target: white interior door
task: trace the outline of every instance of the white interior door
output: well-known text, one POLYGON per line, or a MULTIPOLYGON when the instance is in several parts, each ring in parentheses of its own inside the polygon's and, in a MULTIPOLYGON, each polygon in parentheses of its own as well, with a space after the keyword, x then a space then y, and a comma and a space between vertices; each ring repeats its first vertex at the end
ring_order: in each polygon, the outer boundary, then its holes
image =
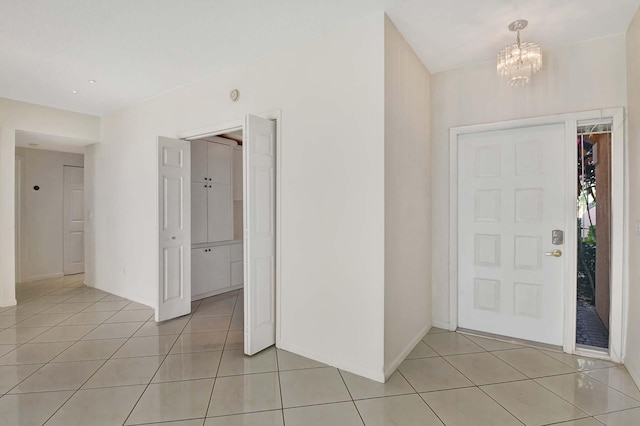
POLYGON ((248 115, 245 120, 243 162, 245 174, 244 185, 244 264, 245 282, 244 286, 245 320, 244 353, 250 356, 275 344, 275 195, 276 127, 275 122, 254 116, 248 115))
POLYGON ((567 258, 550 256, 553 250, 564 250, 564 245, 552 244, 552 230, 564 231, 566 197, 576 188, 565 188, 564 180, 565 158, 565 135, 564 124, 552 125, 460 135, 458 139, 458 325, 462 328, 555 345, 563 345, 564 274, 567 258))
POLYGON ((63 273, 66 275, 84 273, 84 168, 80 167, 63 166, 63 215, 64 219, 63 230, 64 235, 63 242, 63 273))
POLYGON ((191 246, 190 223, 191 194, 190 175, 190 143, 185 141, 158 137, 159 163, 158 183, 159 193, 159 275, 158 300, 155 315, 155 321, 163 321, 190 313, 191 305, 191 246))

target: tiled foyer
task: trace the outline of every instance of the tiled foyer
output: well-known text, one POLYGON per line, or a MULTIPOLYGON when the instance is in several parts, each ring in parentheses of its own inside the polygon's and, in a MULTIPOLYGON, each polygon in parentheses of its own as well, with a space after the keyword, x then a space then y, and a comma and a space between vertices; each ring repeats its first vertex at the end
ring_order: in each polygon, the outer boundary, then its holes
POLYGON ((384 386, 281 350, 271 349, 249 359, 242 355, 242 296, 236 292, 194 303, 192 315, 157 325, 148 307, 82 285, 82 275, 58 279, 18 285, 18 306, 0 309, 0 425, 133 425, 144 424, 184 426, 367 425, 544 425, 603 426, 640 425, 640 393, 624 368, 610 363, 433 329, 384 386))

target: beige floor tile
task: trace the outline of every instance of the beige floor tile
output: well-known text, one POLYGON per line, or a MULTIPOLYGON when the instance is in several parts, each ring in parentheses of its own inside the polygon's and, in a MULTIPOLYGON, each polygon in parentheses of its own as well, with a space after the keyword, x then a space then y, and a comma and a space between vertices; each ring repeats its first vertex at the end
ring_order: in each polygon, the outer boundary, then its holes
POLYGON ((579 371, 585 371, 619 366, 619 365, 609 361, 596 359, 573 355, 557 351, 545 350, 541 350, 542 352, 563 363, 579 371))
POLYGON ((41 313, 56 305, 52 303, 48 304, 34 304, 30 303, 28 304, 20 304, 16 306, 10 308, 1 312, 0 311, 0 316, 28 315, 33 315, 41 313))
POLYGON ((534 381, 529 380, 524 381, 484 386, 480 388, 501 405, 508 410, 527 425, 540 425, 571 420, 589 416, 589 415, 567 402, 534 381))
POLYGON ((0 331, 0 344, 7 344, 12 345, 25 343, 50 329, 49 327, 40 327, 36 328, 10 328, 0 331))
POLYGON ((331 367, 310 369, 286 371, 280 372, 280 378, 283 402, 283 408, 289 408, 299 406, 330 403, 348 401, 352 400, 349 393, 337 369, 331 367))
POLYGON ((105 339, 118 338, 127 338, 132 336, 138 329, 145 324, 142 322, 134 322, 132 323, 101 324, 83 338, 83 340, 105 339))
POLYGON ((75 341, 79 340, 93 329, 95 328, 95 325, 75 325, 71 326, 60 326, 54 327, 31 340, 30 343, 62 342, 65 341, 75 341))
POLYGON ((0 366, 0 394, 4 394, 21 382, 41 367, 42 367, 42 364, 29 364, 25 365, 0 366))
POLYGON ((519 344, 506 342, 499 340, 488 338, 481 337, 477 336, 465 335, 467 338, 483 348, 488 351, 492 351, 514 349, 522 348, 525 346, 519 344))
POLYGON ((499 405, 478 388, 466 388, 426 393, 420 394, 428 405, 447 426, 480 426, 484 425, 499 426, 521 426, 521 422, 499 405))
POLYGON ((171 352, 172 354, 179 353, 184 353, 208 351, 218 351, 223 350, 226 337, 227 337, 227 332, 211 332, 207 333, 203 333, 181 334, 171 352))
POLYGON ((176 335, 162 335, 160 336, 135 337, 128 340, 113 356, 113 358, 139 357, 146 356, 167 355, 178 336, 176 335))
POLYGON ((45 295, 47 296, 43 296, 39 297, 31 302, 29 302, 29 304, 33 303, 34 304, 57 304, 62 303, 66 301, 73 296, 69 295, 45 295))
POLYGON ((74 390, 80 388, 85 381, 102 365, 102 361, 79 361, 81 362, 55 363, 48 364, 43 367, 10 391, 10 393, 24 393, 48 391, 61 390, 74 390))
POLYGON ((484 349, 471 341, 461 334, 457 333, 438 333, 434 334, 427 334, 422 340, 440 355, 452 355, 469 353, 484 352, 484 349))
POLYGON ((409 354, 406 358, 407 359, 425 358, 430 357, 435 357, 439 355, 433 349, 423 342, 421 340, 416 346, 409 354))
POLYGON ((415 393, 412 387, 402 375, 397 371, 390 376, 385 383, 381 383, 344 371, 340 371, 343 378, 351 395, 354 400, 388 396, 392 396, 415 393))
POLYGON ((517 370, 529 377, 533 378, 563 374, 575 372, 576 370, 554 359, 540 351, 532 348, 521 349, 491 352, 496 356, 517 370))
POLYGON ((230 349, 244 349, 244 335, 243 331, 229 331, 226 339, 225 346, 225 350, 230 349))
POLYGON ((87 426, 122 425, 144 390, 146 386, 127 386, 116 388, 90 389, 83 389, 74 394, 55 414, 47 423, 47 426, 87 426))
POLYGON ((258 373, 273 372, 278 371, 275 348, 270 348, 250 357, 243 354, 243 350, 225 350, 222 356, 218 373, 218 377, 225 376, 258 373))
POLYGON ((113 295, 109 295, 105 297, 100 300, 107 302, 108 300, 109 302, 114 301, 128 301, 128 299, 120 297, 120 296, 113 295))
POLYGON ((593 418, 583 418, 585 419, 574 420, 572 421, 553 424, 553 426, 603 426, 603 423, 602 423, 598 421, 593 418))
POLYGON ((229 330, 234 331, 240 331, 244 330, 244 316, 242 315, 234 315, 231 320, 229 330))
POLYGON ((278 373, 263 373, 240 376, 233 376, 218 378, 215 383, 207 416, 220 416, 278 409, 282 408, 278 378, 278 373))
POLYGON ((277 349, 278 365, 280 371, 314 368, 327 367, 327 365, 310 359, 281 349, 277 349))
POLYGON ((153 356, 149 357, 145 357, 114 359, 108 360, 86 383, 82 388, 96 388, 117 386, 140 385, 150 383, 154 375, 163 361, 163 357, 159 356, 153 356))
POLYGON ((284 426, 283 419, 283 414, 281 410, 276 410, 272 411, 268 411, 253 413, 208 418, 205 423, 205 426, 284 426))
POLYGON ((537 379, 536 381, 545 387, 582 410, 592 415, 598 415, 640 406, 639 402, 611 388, 584 374, 578 373, 574 374, 564 375, 537 379))
POLYGON ((94 324, 100 324, 106 320, 114 314, 113 312, 79 312, 63 322, 59 325, 71 325, 94 324))
POLYGON ((473 383, 466 378, 452 366, 443 359, 439 358, 426 358, 406 360, 400 365, 399 369, 402 374, 418 392, 425 392, 473 386, 473 383))
POLYGON ((198 333, 203 332, 228 331, 231 320, 231 317, 201 317, 199 318, 192 318, 187 325, 183 333, 198 333))
POLYGON ((527 377, 514 369, 490 353, 477 353, 473 354, 468 354, 443 357, 452 365, 476 385, 481 385, 527 379, 527 377))
POLYGON ((640 391, 627 371, 624 367, 620 367, 616 368, 611 368, 595 370, 586 372, 587 375, 635 399, 640 401, 640 391))
POLYGON ((364 425, 356 408, 353 402, 345 402, 341 403, 337 403, 303 407, 292 408, 284 410, 284 417, 287 426, 332 426, 336 425, 345 426, 362 426, 364 425))
POLYGON ((15 325, 16 328, 33 327, 51 327, 57 325, 63 321, 71 317, 73 314, 64 313, 66 314, 42 314, 34 315, 20 322, 15 325))
POLYGON ((396 396, 355 401, 355 404, 366 425, 371 426, 400 425, 405 426, 443 426, 443 424, 422 399, 417 394, 412 395, 396 396))
POLYGON ((145 310, 123 310, 116 313, 107 320, 106 319, 105 323, 116 323, 139 322, 144 322, 150 320, 154 314, 154 310, 147 309, 145 310))
POLYGON ((149 306, 139 303, 135 302, 131 302, 123 308, 123 311, 136 310, 149 310, 153 311, 153 308, 149 306))
POLYGON ((17 345, 0 345, 0 357, 12 351, 18 347, 19 345, 15 344, 17 345))
POLYGON ((640 409, 635 409, 627 410, 608 414, 596 417, 597 420, 603 423, 608 426, 633 426, 640 425, 640 409))
POLYGON ((54 362, 82 361, 85 360, 102 360, 110 358, 126 341, 126 339, 107 339, 103 340, 87 340, 79 341, 75 343, 51 361, 54 362))
POLYGON ((88 302, 80 303, 63 303, 50 307, 42 313, 77 313, 85 309, 92 304, 88 302))
POLYGON ((106 294, 90 293, 80 293, 67 300, 66 302, 97 302, 103 299, 108 296, 106 294))
POLYGON ((203 303, 199 305, 197 309, 193 315, 196 318, 207 316, 224 316, 228 317, 232 316, 235 303, 235 297, 227 299, 209 303, 203 303))
POLYGON ((68 391, 63 392, 50 392, 10 395, 6 395, 0 398, 0 419, 3 425, 20 426, 41 426, 74 392, 68 391))
POLYGON ((0 328, 4 328, 11 327, 24 320, 30 317, 30 315, 18 315, 16 316, 13 315, 9 316, 0 316, 0 328))
POLYGON ((125 424, 147 423, 198 418, 205 417, 214 381, 212 378, 203 380, 183 381, 178 382, 151 384, 145 391, 125 424))
POLYGON ((205 419, 201 418, 202 419, 192 419, 188 420, 174 421, 158 423, 145 423, 144 426, 202 426, 205 419))
POLYGON ((54 343, 27 343, 8 353, 0 358, 0 365, 36 364, 40 364, 48 362, 64 351, 66 349, 74 343, 72 342, 58 342, 54 343))
POLYGON ((199 379, 216 377, 222 352, 199 352, 182 354, 168 355, 153 379, 153 383, 162 382, 199 379))
POLYGON ((431 327, 427 334, 432 334, 445 333, 449 333, 450 331, 448 330, 436 327, 431 327))
POLYGON ((84 312, 99 312, 118 311, 125 307, 130 302, 124 301, 108 302, 98 301, 85 309, 84 312))
POLYGON ((163 335, 180 334, 189 320, 185 318, 178 318, 176 319, 160 322, 150 321, 146 322, 134 335, 136 337, 163 335))

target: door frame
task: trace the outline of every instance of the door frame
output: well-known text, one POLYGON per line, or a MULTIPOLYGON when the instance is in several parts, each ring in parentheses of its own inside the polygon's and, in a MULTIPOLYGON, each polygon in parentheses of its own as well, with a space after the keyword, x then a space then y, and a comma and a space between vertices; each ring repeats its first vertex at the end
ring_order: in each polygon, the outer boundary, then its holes
MULTIPOLYGON (((282 144, 281 140, 282 130, 282 110, 275 110, 252 115, 275 121, 276 123, 276 180, 275 187, 276 191, 275 214, 276 229, 275 266, 275 298, 276 330, 276 346, 280 347, 281 329, 281 290, 280 286, 281 258, 281 192, 282 144)), ((178 133, 177 138, 189 141, 211 136, 218 136, 222 134, 238 130, 244 129, 245 119, 244 121, 245 113, 241 117, 235 120, 224 122, 196 129, 183 131, 178 133)), ((185 208, 185 214, 191 214, 191 207, 190 205, 185 208)), ((246 172, 243 168, 243 179, 246 172)))
POLYGON ((626 326, 625 315, 628 309, 623 302, 628 291, 627 275, 624 268, 629 263, 625 261, 627 243, 625 235, 627 208, 625 197, 626 156, 624 107, 613 108, 529 118, 450 128, 449 137, 450 163, 449 234, 449 330, 456 331, 458 323, 458 137, 465 134, 504 130, 555 124, 565 124, 565 156, 566 160, 565 177, 566 188, 572 188, 575 184, 577 168, 575 145, 578 122, 600 119, 612 119, 612 153, 611 200, 612 204, 611 223, 611 273, 610 342, 609 353, 576 348, 576 319, 577 265, 575 261, 577 254, 575 200, 568 196, 566 202, 565 233, 565 264, 563 344, 563 351, 570 354, 581 354, 621 362, 624 351, 624 330, 626 326))
POLYGON ((15 155, 15 192, 14 194, 15 200, 15 261, 16 265, 15 278, 16 283, 21 283, 22 279, 22 244, 21 240, 22 236, 22 219, 21 221, 22 211, 23 173, 23 162, 24 158, 19 155, 15 155))

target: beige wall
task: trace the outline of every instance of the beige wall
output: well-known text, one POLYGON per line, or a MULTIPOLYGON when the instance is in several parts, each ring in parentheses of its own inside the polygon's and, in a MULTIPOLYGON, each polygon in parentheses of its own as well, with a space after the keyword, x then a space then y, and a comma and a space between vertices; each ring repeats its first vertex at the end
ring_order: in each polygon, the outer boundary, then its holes
POLYGON ((82 167, 84 155, 35 149, 16 148, 16 156, 22 157, 21 226, 21 281, 33 281, 63 274, 63 166, 75 166, 82 167), (32 190, 35 185, 40 187, 39 191, 32 190))
POLYGON ((431 75, 391 21, 385 18, 385 147, 384 151, 385 223, 385 374, 390 375, 428 330, 431 324, 430 247, 430 170, 429 163, 430 141, 430 85, 431 75))
POLYGON ((497 77, 494 62, 435 74, 432 79, 431 117, 432 125, 431 176, 432 193, 432 262, 433 310, 434 325, 446 327, 449 322, 449 220, 456 220, 449 215, 449 128, 458 126, 613 107, 627 106, 625 42, 624 34, 542 52, 544 56, 543 70, 534 76, 531 85, 524 87, 510 87, 505 80, 497 77))
POLYGON ((626 299, 627 329, 625 355, 624 362, 638 385, 640 386, 640 270, 637 261, 640 257, 640 236, 636 231, 636 225, 640 220, 640 167, 636 164, 640 158, 640 18, 640 10, 634 17, 626 35, 626 43, 628 106, 628 141, 627 162, 628 184, 626 196, 628 207, 629 232, 627 261, 629 262, 628 277, 629 289, 626 299))

